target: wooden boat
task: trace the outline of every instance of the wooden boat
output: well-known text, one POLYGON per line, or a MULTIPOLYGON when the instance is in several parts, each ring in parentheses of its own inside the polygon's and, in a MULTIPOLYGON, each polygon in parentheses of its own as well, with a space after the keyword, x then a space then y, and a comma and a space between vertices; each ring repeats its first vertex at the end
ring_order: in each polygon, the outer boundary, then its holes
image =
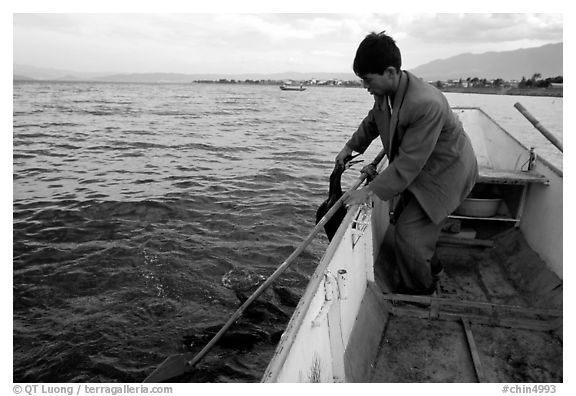
POLYGON ((280 87, 281 90, 288 91, 302 91, 306 90, 306 87, 301 86, 303 85, 298 85, 282 84, 280 87))
POLYGON ((434 296, 412 296, 393 293, 395 275, 389 240, 388 203, 377 200, 370 206, 361 206, 349 211, 316 269, 290 321, 262 378, 265 382, 562 382, 562 328, 563 173, 516 140, 479 108, 454 108, 473 143, 480 168, 480 177, 475 187, 500 199, 496 213, 457 211, 449 218, 452 233, 443 233, 438 244, 438 255, 445 268, 434 296))

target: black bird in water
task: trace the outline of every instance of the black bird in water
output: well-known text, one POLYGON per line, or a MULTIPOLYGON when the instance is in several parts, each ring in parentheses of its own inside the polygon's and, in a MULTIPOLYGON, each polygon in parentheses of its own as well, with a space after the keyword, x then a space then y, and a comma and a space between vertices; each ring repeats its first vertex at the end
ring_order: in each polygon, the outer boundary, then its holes
MULTIPOLYGON (((343 194, 341 186, 341 177, 347 166, 345 165, 336 164, 334 170, 330 176, 329 193, 329 197, 321 204, 316 213, 316 223, 317 225, 324 216, 337 201, 341 198, 343 194)), ((331 241, 337 231, 347 212, 345 207, 342 205, 324 226, 324 228, 329 240, 331 241)))

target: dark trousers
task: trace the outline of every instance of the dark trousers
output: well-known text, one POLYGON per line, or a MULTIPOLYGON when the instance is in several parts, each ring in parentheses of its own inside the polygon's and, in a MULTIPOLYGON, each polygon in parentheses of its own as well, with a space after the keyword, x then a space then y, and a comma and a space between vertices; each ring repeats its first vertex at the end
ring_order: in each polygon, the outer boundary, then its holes
POLYGON ((431 294, 435 288, 435 280, 432 274, 431 267, 432 261, 435 257, 436 244, 442 227, 433 223, 412 194, 407 191, 401 195, 400 202, 396 205, 393 216, 394 228, 393 234, 394 254, 399 275, 398 293, 411 294, 431 294))

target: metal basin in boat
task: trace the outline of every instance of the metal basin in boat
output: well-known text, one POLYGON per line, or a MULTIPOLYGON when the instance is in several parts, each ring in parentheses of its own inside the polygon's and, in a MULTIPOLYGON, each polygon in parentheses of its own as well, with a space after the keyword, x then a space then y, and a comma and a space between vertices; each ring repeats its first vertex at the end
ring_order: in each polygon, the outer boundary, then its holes
POLYGON ((466 198, 458 208, 455 213, 462 216, 479 217, 491 217, 495 216, 501 203, 501 199, 497 198, 466 198))

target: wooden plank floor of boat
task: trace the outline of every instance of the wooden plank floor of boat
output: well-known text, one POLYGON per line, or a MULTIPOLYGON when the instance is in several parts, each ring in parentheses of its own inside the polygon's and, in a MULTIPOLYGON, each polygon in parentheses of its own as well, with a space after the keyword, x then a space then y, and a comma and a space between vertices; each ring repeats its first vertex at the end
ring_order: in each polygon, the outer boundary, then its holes
MULTIPOLYGON (((526 244, 518 230, 512 229, 496 240, 494 248, 486 249, 443 246, 438 247, 438 255, 444 266, 436 297, 450 301, 464 301, 459 307, 445 307, 443 303, 433 305, 398 302, 390 303, 390 293, 380 303, 388 312, 388 320, 381 338, 377 359, 372 366, 370 382, 563 382, 562 342, 562 281, 545 266, 540 259, 526 244), (502 306, 524 307, 532 316, 527 320, 522 309, 512 312, 496 309, 502 306), (461 317, 487 318, 485 322, 472 320, 468 327, 468 339, 461 317), (466 302, 492 303, 495 308, 487 310, 467 305, 466 302), (535 309, 555 313, 550 317, 532 314, 535 309)), ((376 278, 382 290, 386 290, 387 285, 382 284, 383 274, 377 263, 376 278)))

